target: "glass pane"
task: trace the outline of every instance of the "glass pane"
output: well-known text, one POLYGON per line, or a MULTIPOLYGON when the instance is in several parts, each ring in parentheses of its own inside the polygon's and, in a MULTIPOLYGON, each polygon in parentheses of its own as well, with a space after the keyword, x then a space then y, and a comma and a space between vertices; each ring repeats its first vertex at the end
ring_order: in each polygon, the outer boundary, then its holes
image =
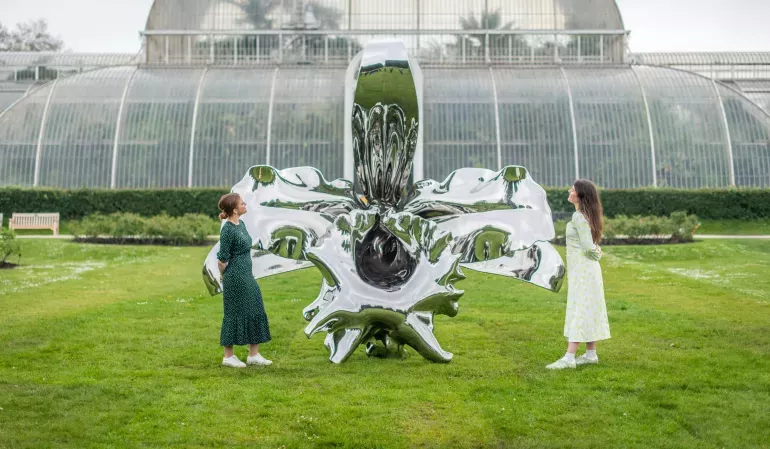
POLYGON ((423 69, 424 81, 423 127, 424 149, 424 177, 441 180, 457 169, 467 167, 477 167, 497 170, 497 151, 493 88, 489 70, 481 69, 423 69))
POLYGON ((202 70, 162 69, 142 68, 133 78, 128 94, 122 119, 117 164, 117 188, 129 188, 187 187, 188 178, 190 143, 194 104, 202 70))
POLYGON ((721 96, 724 105, 730 132, 732 147, 736 186, 770 188, 770 117, 767 113, 735 91, 723 86, 719 86, 721 96))
POLYGON ((270 93, 274 70, 240 70, 212 69, 207 73, 201 94, 195 133, 195 144, 193 160, 193 186, 223 186, 230 187, 239 181, 251 166, 266 163, 266 149, 267 127, 270 93))
POLYGON ((39 137, 45 106, 54 83, 50 83, 31 93, 14 107, 0 116, 0 185, 32 186, 34 179, 35 162, 39 137))
POLYGON ((130 76, 136 69, 131 67, 119 67, 87 72, 79 76, 60 80, 52 97, 45 129, 41 158, 40 185, 69 188, 84 187, 110 187, 115 130, 120 103, 125 88, 130 76))
POLYGON ((275 88, 275 100, 272 123, 270 158, 270 164, 280 169, 299 166, 311 166, 319 169, 327 180, 343 177, 344 167, 344 69, 289 69, 280 69, 275 88))
POLYGON ((568 91, 566 83, 560 69, 495 69, 499 106, 503 165, 520 165, 526 167, 532 175, 534 180, 544 186, 570 186, 575 178, 574 148, 568 91))
POLYGON ((721 107, 712 81, 689 73, 663 68, 634 66, 648 99, 653 126, 658 186, 680 188, 725 187, 730 185, 729 175, 730 170, 726 131, 721 107))
POLYGON ((653 185, 652 159, 649 129, 641 90, 632 70, 625 69, 571 69, 565 70, 573 96, 577 133, 580 177, 590 179, 604 188, 629 188, 653 185))

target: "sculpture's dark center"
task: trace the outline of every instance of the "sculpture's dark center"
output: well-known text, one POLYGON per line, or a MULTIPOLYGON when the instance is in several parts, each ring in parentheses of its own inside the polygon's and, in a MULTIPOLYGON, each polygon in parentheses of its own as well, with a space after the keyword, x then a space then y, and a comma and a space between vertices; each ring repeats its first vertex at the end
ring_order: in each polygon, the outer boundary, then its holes
POLYGON ((356 256, 356 265, 360 278, 370 285, 386 290, 392 290, 406 283, 412 275, 416 267, 416 262, 408 252, 402 243, 388 231, 377 226, 367 233, 364 239, 356 244, 355 252, 356 256))

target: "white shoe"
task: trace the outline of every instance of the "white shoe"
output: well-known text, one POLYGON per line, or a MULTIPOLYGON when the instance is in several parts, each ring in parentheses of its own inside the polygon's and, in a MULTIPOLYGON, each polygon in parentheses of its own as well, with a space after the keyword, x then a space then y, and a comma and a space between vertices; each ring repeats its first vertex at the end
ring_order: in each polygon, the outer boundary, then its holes
POLYGON ((584 355, 577 356, 575 360, 575 364, 578 366, 592 364, 597 364, 600 362, 599 361, 598 357, 594 358, 591 358, 587 357, 584 353, 584 355))
POLYGON ((562 369, 572 368, 572 369, 576 368, 576 363, 574 360, 568 361, 562 358, 555 362, 546 366, 547 369, 555 370, 562 369))
POLYGON ((252 357, 252 356, 247 357, 247 364, 252 365, 268 366, 272 364, 273 363, 271 360, 265 359, 262 355, 258 353, 258 354, 252 357))
POLYGON ((225 366, 236 368, 245 368, 247 365, 240 360, 237 356, 234 355, 227 358, 223 358, 222 365, 225 366))

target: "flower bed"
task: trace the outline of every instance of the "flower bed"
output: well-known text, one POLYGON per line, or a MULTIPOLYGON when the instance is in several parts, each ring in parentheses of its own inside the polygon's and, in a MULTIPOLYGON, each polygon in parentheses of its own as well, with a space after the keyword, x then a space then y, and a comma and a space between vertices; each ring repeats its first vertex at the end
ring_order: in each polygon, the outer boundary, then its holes
MULTIPOLYGON (((632 245, 686 243, 692 242, 695 234, 700 225, 698 217, 694 215, 689 215, 684 212, 674 212, 668 217, 650 216, 646 217, 638 216, 629 217, 622 215, 612 218, 604 218, 604 233, 601 243, 603 245, 632 245)), ((563 245, 565 241, 565 235, 567 220, 560 220, 555 222, 556 236, 554 243, 563 245)))
POLYGON ((180 217, 173 217, 163 214, 149 218, 130 213, 115 213, 110 215, 94 214, 70 224, 70 228, 77 242, 111 244, 142 244, 182 246, 187 245, 208 245, 207 236, 217 234, 219 229, 219 221, 201 214, 187 214, 180 217))

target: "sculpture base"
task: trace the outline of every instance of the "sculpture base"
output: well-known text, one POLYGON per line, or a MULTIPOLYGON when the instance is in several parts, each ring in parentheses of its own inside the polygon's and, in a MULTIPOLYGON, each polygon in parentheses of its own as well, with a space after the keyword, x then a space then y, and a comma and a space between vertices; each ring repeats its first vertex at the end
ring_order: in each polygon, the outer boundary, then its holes
POLYGON ((409 357, 409 354, 404 346, 404 344, 393 340, 385 331, 379 331, 371 340, 366 343, 366 352, 369 357, 373 357, 385 359, 405 359, 409 357))

